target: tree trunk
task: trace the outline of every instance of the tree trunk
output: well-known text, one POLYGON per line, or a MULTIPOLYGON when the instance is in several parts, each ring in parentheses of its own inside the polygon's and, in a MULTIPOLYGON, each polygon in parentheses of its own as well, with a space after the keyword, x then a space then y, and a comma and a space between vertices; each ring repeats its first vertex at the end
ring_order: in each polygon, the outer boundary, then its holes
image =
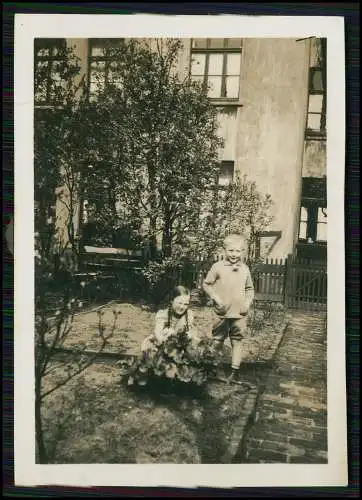
POLYGON ((172 235, 173 237, 172 228, 172 222, 170 217, 168 213, 165 213, 165 218, 163 232, 162 249, 164 257, 169 257, 171 256, 172 248, 172 235))
POLYGON ((155 260, 157 253, 157 241, 156 237, 157 229, 157 195, 155 177, 155 172, 153 167, 149 165, 148 169, 149 185, 151 195, 150 196, 150 206, 149 229, 149 252, 151 260, 155 260))
POLYGON ((157 255, 157 241, 156 237, 157 223, 157 217, 153 215, 149 217, 149 234, 148 238, 149 242, 149 252, 150 258, 151 260, 155 260, 157 255))
MULTIPOLYGON (((215 186, 213 196, 211 202, 211 210, 213 215, 210 230, 211 234, 215 234, 216 228, 216 223, 218 210, 219 200, 219 191, 218 180, 216 177, 215 182, 215 186)), ((212 262, 214 257, 215 251, 216 250, 209 247, 209 249, 207 253, 206 259, 208 262, 212 262)))

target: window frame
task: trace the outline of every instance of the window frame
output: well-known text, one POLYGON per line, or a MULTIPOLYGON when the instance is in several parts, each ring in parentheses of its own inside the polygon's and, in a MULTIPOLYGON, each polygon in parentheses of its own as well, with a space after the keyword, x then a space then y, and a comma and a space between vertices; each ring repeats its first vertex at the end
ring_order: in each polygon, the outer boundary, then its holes
POLYGON ((56 104, 51 96, 52 90, 52 77, 51 79, 53 64, 55 62, 64 61, 64 54, 54 54, 55 49, 57 50, 66 51, 67 47, 67 43, 65 38, 34 38, 34 73, 35 73, 38 62, 47 62, 46 92, 46 96, 44 100, 37 100, 34 86, 34 107, 50 107, 56 104), (40 55, 39 52, 43 49, 49 49, 49 54, 45 55, 40 55))
POLYGON ((314 244, 326 244, 326 240, 318 240, 317 236, 318 234, 318 224, 328 224, 327 216, 325 222, 320 222, 318 219, 318 215, 319 209, 327 209, 327 188, 326 177, 319 178, 309 177, 302 177, 302 193, 299 214, 298 239, 299 244, 308 242, 308 237, 312 238, 314 244), (306 238, 301 238, 301 224, 306 222, 306 238), (302 207, 307 211, 307 220, 302 219, 302 207))
POLYGON ((192 63, 193 55, 197 54, 201 54, 205 55, 205 65, 202 85, 206 92, 208 77, 211 76, 221 76, 221 85, 220 96, 216 97, 209 97, 207 98, 214 102, 237 103, 240 98, 240 88, 241 66, 241 60, 243 48, 243 39, 240 38, 240 47, 228 47, 228 41, 231 38, 223 38, 223 47, 210 47, 211 41, 216 39, 206 38, 206 47, 193 47, 194 37, 191 41, 189 68, 189 77, 191 78, 198 75, 192 75, 192 63), (209 60, 211 54, 222 54, 222 71, 221 75, 209 75, 209 60), (227 54, 236 54, 240 55, 240 66, 238 75, 227 75, 227 54), (226 78, 229 76, 238 76, 239 79, 238 84, 238 97, 226 97, 226 78))
POLYGON ((325 74, 325 68, 321 65, 317 66, 311 66, 309 69, 308 101, 308 105, 306 121, 306 135, 310 137, 326 137, 326 97, 325 74), (322 95, 321 113, 313 112, 309 112, 310 98, 312 95, 322 95), (308 128, 308 120, 310 115, 320 115, 320 126, 319 130, 308 128), (313 83, 313 79, 316 72, 320 72, 321 76, 322 90, 315 89, 313 83))
POLYGON ((104 86, 106 86, 108 82, 108 76, 110 64, 116 60, 107 53, 107 49, 105 45, 114 43, 115 44, 120 43, 126 39, 122 38, 89 38, 88 41, 88 54, 87 69, 88 67, 87 76, 87 81, 88 97, 89 97, 97 92, 91 91, 91 82, 92 66, 91 66, 93 62, 105 62, 104 72, 104 86), (98 56, 92 56, 92 48, 98 48, 105 48, 105 54, 98 56))
POLYGON ((325 200, 320 199, 302 198, 300 210, 299 215, 299 224, 298 243, 305 243, 309 241, 307 240, 311 237, 313 244, 326 244, 328 240, 318 240, 318 226, 322 224, 328 225, 327 216, 325 222, 318 221, 318 213, 319 209, 326 210, 327 208, 327 204, 325 200), (301 230, 301 226, 302 222, 306 224, 306 238, 300 238, 301 230), (306 209, 307 215, 306 220, 302 220, 302 208, 306 209))
POLYGON ((220 162, 220 172, 218 176, 217 183, 218 189, 226 190, 234 181, 235 173, 235 161, 233 160, 223 160, 221 161, 220 162), (220 184, 220 180, 222 172, 223 166, 227 167, 231 167, 232 165, 232 177, 230 181, 224 184, 220 184))

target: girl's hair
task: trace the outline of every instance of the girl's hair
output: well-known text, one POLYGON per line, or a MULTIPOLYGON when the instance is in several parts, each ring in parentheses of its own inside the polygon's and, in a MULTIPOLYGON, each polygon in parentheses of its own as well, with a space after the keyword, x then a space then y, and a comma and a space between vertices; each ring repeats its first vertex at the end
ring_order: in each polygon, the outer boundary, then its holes
POLYGON ((190 295, 190 290, 182 285, 176 285, 171 292, 170 297, 170 302, 174 301, 173 300, 179 296, 190 295))
MULTIPOLYGON (((168 309, 168 317, 167 326, 169 329, 171 325, 172 309, 172 304, 173 300, 179 296, 191 295, 190 294, 190 290, 187 288, 181 285, 176 285, 173 289, 170 294, 170 299, 168 309)), ((186 331, 190 330, 189 329, 188 315, 188 311, 187 308, 185 312, 186 318, 186 331)))

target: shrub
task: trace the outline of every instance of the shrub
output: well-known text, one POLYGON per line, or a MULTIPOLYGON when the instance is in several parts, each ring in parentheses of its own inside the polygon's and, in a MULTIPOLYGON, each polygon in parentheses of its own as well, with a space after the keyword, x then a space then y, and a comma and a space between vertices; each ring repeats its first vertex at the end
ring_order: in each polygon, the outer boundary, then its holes
POLYGON ((149 261, 147 265, 140 271, 145 280, 148 293, 148 299, 156 304, 160 303, 164 299, 166 294, 165 290, 168 290, 177 284, 180 275, 179 270, 178 262, 173 260, 170 256, 170 258, 166 258, 160 261, 149 261))
POLYGON ((186 335, 171 335, 164 342, 160 342, 153 338, 149 342, 149 348, 140 357, 136 357, 122 361, 120 371, 122 380, 126 382, 128 386, 138 385, 143 386, 147 384, 151 379, 159 378, 199 386, 203 386, 210 376, 214 374, 219 361, 218 354, 211 339, 205 337, 198 341, 193 340, 186 335))

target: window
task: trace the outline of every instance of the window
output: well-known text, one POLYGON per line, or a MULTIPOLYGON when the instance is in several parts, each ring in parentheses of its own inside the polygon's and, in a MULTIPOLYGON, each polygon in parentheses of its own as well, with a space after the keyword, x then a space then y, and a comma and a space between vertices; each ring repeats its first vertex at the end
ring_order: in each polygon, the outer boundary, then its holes
POLYGON ((66 51, 66 43, 65 39, 35 39, 34 44, 34 95, 35 103, 39 105, 49 105, 53 104, 56 96, 57 87, 62 86, 62 69, 64 65, 66 51))
POLYGON ((208 97, 215 99, 232 99, 237 100, 239 96, 240 69, 241 61, 242 39, 229 39, 219 38, 217 39, 192 39, 191 60, 190 73, 192 80, 197 81, 203 84, 206 89, 208 86, 208 97))
POLYGON ((319 66, 311 67, 309 71, 309 95, 308 106, 307 129, 307 133, 312 135, 325 134, 326 128, 326 99, 325 76, 324 58, 320 58, 319 66))
POLYGON ((118 64, 112 49, 119 48, 123 40, 124 39, 89 39, 89 92, 92 94, 102 91, 107 84, 113 84, 119 87, 123 84, 117 70, 118 64))
POLYGON ((219 178, 219 186, 226 186, 230 184, 233 180, 234 172, 234 162, 232 161, 221 161, 221 166, 219 178))
POLYGON ((327 242, 327 208, 314 203, 307 204, 305 201, 303 206, 301 208, 299 236, 299 240, 303 241, 304 240, 310 243, 321 242, 327 242))
POLYGON ((327 209, 323 207, 318 207, 317 231, 317 241, 326 242, 327 240, 327 209))
POLYGON ((308 214, 308 210, 304 207, 302 205, 301 210, 300 223, 299 238, 299 239, 303 240, 307 240, 307 234, 308 214))
POLYGON ((320 178, 306 177, 302 179, 302 192, 300 220, 299 233, 299 240, 311 243, 318 242, 327 242, 327 202, 326 181, 326 177, 320 178))

